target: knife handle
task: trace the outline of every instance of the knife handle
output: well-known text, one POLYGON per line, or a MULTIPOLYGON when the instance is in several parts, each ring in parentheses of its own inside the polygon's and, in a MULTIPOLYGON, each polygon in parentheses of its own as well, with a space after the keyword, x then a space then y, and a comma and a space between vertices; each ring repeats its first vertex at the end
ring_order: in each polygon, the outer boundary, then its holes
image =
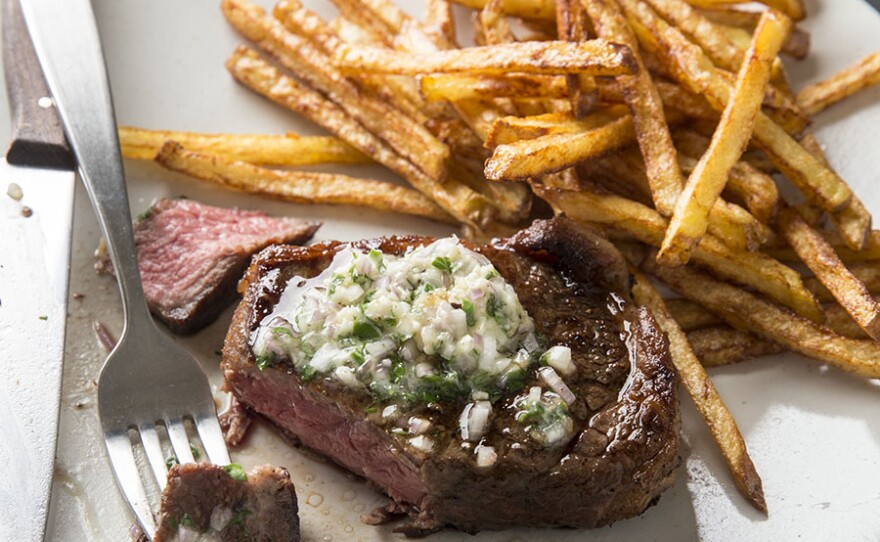
POLYGON ((72 170, 75 164, 73 156, 68 146, 61 123, 48 89, 19 5, 19 0, 2 0, 2 58, 11 116, 12 139, 5 158, 10 164, 72 170))

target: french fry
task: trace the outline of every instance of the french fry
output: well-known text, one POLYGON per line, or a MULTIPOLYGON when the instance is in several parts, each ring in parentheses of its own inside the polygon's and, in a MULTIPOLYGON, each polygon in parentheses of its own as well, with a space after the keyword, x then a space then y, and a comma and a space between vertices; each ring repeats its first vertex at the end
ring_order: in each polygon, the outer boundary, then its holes
POLYGON ((809 115, 814 115, 845 98, 873 85, 880 83, 880 52, 876 52, 863 58, 854 65, 843 70, 824 80, 806 86, 797 93, 795 98, 798 105, 809 115))
POLYGON ((427 74, 419 77, 420 92, 427 101, 454 101, 502 97, 513 98, 567 98, 567 85, 565 79, 560 76, 536 75, 515 73, 498 76, 490 76, 463 74, 427 74))
POLYGON ((868 334, 876 340, 880 340, 880 309, 866 286, 852 273, 846 268, 832 248, 819 233, 811 228, 794 209, 784 205, 779 211, 778 224, 782 235, 800 258, 832 294, 839 303, 868 334))
POLYGON ((425 0, 425 12, 424 29, 435 41, 442 44, 444 48, 456 48, 456 35, 451 3, 446 0, 425 0))
POLYGON ((647 278, 636 271, 634 285, 632 290, 634 301, 650 309, 660 328, 668 337, 670 357, 684 386, 710 430, 712 435, 727 463, 736 485, 742 495, 757 509, 766 513, 767 507, 763 491, 761 479, 750 457, 744 440, 733 417, 691 347, 685 334, 669 313, 660 295, 647 278))
POLYGON ((637 40, 628 26, 618 6, 607 0, 581 0, 600 37, 627 45, 633 52, 639 70, 634 76, 618 78, 624 97, 632 113, 634 131, 645 161, 646 173, 651 189, 655 207, 663 216, 670 216, 684 185, 684 179, 679 166, 659 94, 638 53, 639 48, 637 40))
MULTIPOLYGON (((741 161, 735 164, 730 173, 725 189, 726 199, 740 203, 759 221, 764 224, 769 223, 775 211, 778 198, 778 190, 772 178, 745 162, 741 161)), ((695 168, 697 164, 697 159, 684 155, 684 151, 680 151, 679 160, 683 172, 690 174, 695 168)))
MULTIPOLYGON (((849 206, 839 211, 828 213, 838 231, 849 248, 855 251, 861 251, 867 243, 872 225, 872 216, 858 197, 854 194, 849 206)), ((801 143, 811 154, 827 165, 828 161, 820 145, 812 133, 802 138, 801 143)))
MULTIPOLYGON (((722 111, 732 94, 731 86, 698 47, 691 43, 677 30, 664 21, 646 5, 636 0, 618 0, 642 44, 662 58, 677 79, 694 93, 704 93, 714 108, 722 111)), ((759 113, 756 119, 753 141, 764 151, 776 167, 812 201, 821 208, 830 211, 842 209, 848 204, 852 196, 852 191, 838 175, 810 154, 778 125, 763 113, 759 113)))
MULTIPOLYGON (((556 18, 558 39, 571 42, 580 42, 588 40, 587 21, 585 11, 580 0, 557 0, 557 13, 556 18)), ((581 118, 589 114, 596 104, 597 96, 595 79, 591 75, 581 74, 570 74, 565 76, 571 110, 576 118, 581 118)))
MULTIPOLYGON (((503 0, 502 4, 505 14, 528 20, 554 20, 556 11, 555 0, 503 0)), ((489 0, 451 0, 457 4, 474 9, 483 9, 489 0)))
POLYGON ((542 136, 556 134, 574 134, 596 129, 628 115, 623 107, 612 107, 598 111, 581 119, 576 119, 569 113, 549 113, 526 117, 513 116, 501 117, 494 121, 485 141, 485 146, 490 149, 494 149, 500 145, 516 143, 523 140, 535 139, 542 136))
POLYGON ((705 328, 724 325, 723 321, 710 312, 699 305, 686 299, 678 298, 674 298, 665 300, 669 312, 683 330, 687 332, 705 328))
MULTIPOLYGON (((858 264, 849 266, 850 271, 872 294, 880 294, 880 265, 874 264, 858 264)), ((803 280, 805 285, 819 301, 824 302, 834 301, 835 297, 823 284, 817 277, 809 277, 803 280)))
POLYGON ((777 354, 784 351, 784 348, 776 343, 758 337, 751 333, 726 326, 718 326, 687 332, 687 338, 695 354, 705 367, 714 367, 736 363, 768 355, 777 354))
MULTIPOLYGON (((802 20, 806 14, 803 4, 801 0, 760 0, 761 3, 771 8, 779 10, 795 21, 802 20)), ((732 4, 741 4, 748 3, 752 0, 687 0, 691 5, 703 8, 713 8, 719 6, 728 6, 732 4)))
POLYGON ((795 314, 784 308, 762 299, 736 286, 711 278, 707 275, 686 267, 673 268, 660 266, 648 258, 643 263, 645 270, 659 279, 677 293, 704 306, 732 325, 745 329, 794 351, 844 370, 869 378, 880 378, 880 345, 870 340, 858 340, 840 336, 827 328, 795 314))
MULTIPOLYGON (((739 10, 731 7, 720 6, 709 9, 701 9, 700 13, 718 26, 721 31, 726 32, 731 29, 739 30, 749 36, 753 33, 761 14, 760 12, 739 10)), ((782 52, 800 61, 808 56, 810 48, 810 34, 802 29, 794 26, 782 47, 782 52)), ((749 41, 750 37, 746 37, 745 44, 749 41)), ((730 33, 727 37, 733 39, 730 33)))
MULTIPOLYGON (((704 237, 693 253, 693 262, 710 269, 721 276, 748 286, 812 319, 821 320, 821 311, 814 297, 804 286, 800 274, 762 253, 734 250, 710 235, 704 237)), ((589 191, 569 192, 533 185, 533 191, 548 202, 558 210, 579 221, 600 224, 626 234, 642 242, 655 247, 661 243, 668 221, 653 209, 618 196, 596 194, 589 191)))
POLYGON ((169 169, 228 188, 296 203, 315 204, 339 204, 365 206, 379 210, 421 216, 447 223, 455 223, 454 219, 442 210, 432 201, 415 190, 380 181, 354 178, 339 174, 273 170, 238 161, 229 160, 218 155, 187 150, 177 142, 167 141, 155 157, 156 162, 169 169))
POLYGON ((438 205, 464 223, 482 227, 488 224, 494 211, 490 203, 486 199, 469 188, 450 179, 441 185, 428 177, 420 170, 398 155, 386 144, 354 121, 337 105, 291 78, 283 75, 274 67, 261 58, 255 51, 240 45, 227 61, 227 68, 237 81, 274 102, 302 115, 328 130, 353 147, 370 156, 409 181, 416 189, 434 199, 438 205))
POLYGON ((546 74, 587 73, 592 75, 611 76, 633 73, 637 69, 629 48, 599 40, 592 40, 576 44, 565 42, 526 42, 415 54, 404 54, 379 48, 343 45, 337 49, 334 60, 337 66, 344 71, 367 71, 377 73, 404 75, 416 75, 428 73, 461 73, 500 74, 511 72, 546 74))
POLYGON ((276 135, 230 134, 207 134, 181 131, 151 130, 128 126, 120 126, 118 130, 123 156, 136 159, 152 160, 166 141, 173 140, 193 151, 201 151, 222 156, 228 159, 269 166, 291 166, 329 164, 368 164, 374 161, 349 145, 334 137, 311 136, 301 137, 294 134, 276 135))
POLYGON ((725 108, 718 126, 707 151, 696 165, 680 195, 658 256, 663 263, 679 265, 687 262, 692 251, 707 230, 709 221, 709 213, 726 185, 731 170, 749 143, 770 75, 771 63, 776 56, 791 23, 789 18, 774 10, 768 10, 763 14, 756 30, 752 44, 738 76, 734 91, 725 108))
POLYGON ((287 31, 277 20, 266 17, 263 9, 247 0, 222 0, 223 14, 233 27, 268 53, 313 88, 324 94, 372 132, 382 138, 396 151, 433 179, 442 182, 445 178, 449 150, 424 127, 385 102, 365 95, 349 80, 330 66, 328 57, 302 37, 287 31))

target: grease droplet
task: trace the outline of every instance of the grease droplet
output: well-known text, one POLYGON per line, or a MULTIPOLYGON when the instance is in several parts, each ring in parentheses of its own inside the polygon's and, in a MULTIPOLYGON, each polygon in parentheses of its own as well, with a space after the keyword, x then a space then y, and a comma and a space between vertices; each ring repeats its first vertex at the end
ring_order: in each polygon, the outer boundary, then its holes
POLYGON ((365 507, 363 504, 358 504, 353 507, 353 511, 360 513, 364 511, 365 507))
POLYGON ((354 500, 356 496, 355 492, 350 490, 346 490, 342 495, 342 499, 345 501, 349 501, 354 500))
POLYGON ((350 525, 345 525, 344 530, 345 532, 349 533, 353 532, 353 527, 350 525))
POLYGON ((310 482, 314 480, 315 478, 313 474, 306 474, 304 477, 304 479, 308 482, 310 482))
POLYGON ((322 541, 325 542, 331 542, 333 538, 331 535, 325 535, 322 537, 322 541))
POLYGON ((318 508, 322 504, 324 499, 323 495, 316 493, 310 493, 306 501, 310 506, 318 508))

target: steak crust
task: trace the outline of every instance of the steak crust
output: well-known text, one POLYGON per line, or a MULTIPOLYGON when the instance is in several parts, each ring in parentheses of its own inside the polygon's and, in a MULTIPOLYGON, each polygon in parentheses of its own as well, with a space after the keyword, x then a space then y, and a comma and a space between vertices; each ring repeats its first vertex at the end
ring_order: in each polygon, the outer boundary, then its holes
MULTIPOLYGON (((669 359, 666 340, 647 309, 636 306, 629 297, 630 277, 623 257, 606 239, 566 218, 538 221, 512 238, 470 248, 484 254, 511 285, 548 343, 569 346, 578 372, 566 381, 577 399, 570 407, 577 433, 565 446, 546 448, 535 442, 514 419, 513 396, 500 398, 484 441, 496 448, 498 459, 490 469, 476 466, 473 445, 458 438, 458 416, 462 405, 416 406, 413 413, 433 421, 435 448, 429 455, 405 445, 405 439, 389 432, 378 415, 366 413, 374 399, 365 393, 356 393, 326 378, 304 382, 283 364, 257 370, 249 344, 250 335, 277 302, 288 281, 295 276, 313 277, 327 266, 337 251, 349 246, 399 254, 434 240, 422 237, 398 236, 348 244, 332 242, 303 247, 273 246, 258 254, 239 286, 245 296, 236 311, 225 342, 222 361, 227 387, 244 405, 271 420, 296 441, 372 482, 394 501, 389 510, 408 513, 410 521, 399 530, 413 537, 450 526, 469 532, 513 526, 562 527, 597 527, 640 514, 671 485, 678 460, 679 413, 676 376, 669 359)), ((538 383, 533 370, 525 387, 538 383)))

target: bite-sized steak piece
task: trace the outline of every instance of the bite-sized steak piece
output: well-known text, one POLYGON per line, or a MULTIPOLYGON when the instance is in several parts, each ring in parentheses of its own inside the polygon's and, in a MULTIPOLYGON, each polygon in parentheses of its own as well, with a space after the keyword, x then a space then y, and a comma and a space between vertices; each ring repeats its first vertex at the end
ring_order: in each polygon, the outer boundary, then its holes
POLYGON ((259 367, 250 342, 266 317, 274 312, 290 279, 316 277, 342 250, 380 250, 385 254, 402 254, 435 241, 424 237, 393 237, 347 244, 331 242, 304 247, 272 246, 256 256, 239 288, 246 288, 227 336, 222 359, 227 389, 249 408, 270 419, 292 438, 379 486, 394 501, 388 510, 408 513, 411 521, 399 530, 413 537, 451 526, 468 532, 511 526, 599 527, 640 513, 671 485, 678 460, 679 410, 675 374, 668 356, 666 340, 647 309, 635 306, 630 297, 630 276, 622 256, 607 240, 565 218, 537 222, 512 238, 470 248, 484 256, 512 287, 546 344, 569 347, 575 370, 566 373, 564 385, 573 396, 566 410, 574 425, 561 445, 546 445, 523 421, 535 412, 523 412, 523 394, 541 385, 547 368, 536 362, 524 376, 524 383, 495 399, 484 435, 478 442, 465 439, 461 422, 467 400, 400 405, 401 419, 410 419, 410 435, 386 422, 384 406, 366 391, 353 390, 332 378, 309 378, 280 362, 259 367), (429 420, 431 446, 414 446, 412 419, 429 420))
POLYGON ((175 465, 170 471, 166 487, 162 495, 159 528, 153 542, 177 542, 181 540, 215 540, 219 542, 296 542, 300 541, 298 507, 294 486, 286 469, 267 466, 255 467, 243 480, 244 472, 236 465, 234 470, 207 463, 175 465))
POLYGON ((139 267, 147 301, 152 313, 177 334, 191 334, 211 323, 236 299, 236 286, 254 253, 272 244, 300 244, 309 241, 321 223, 285 217, 272 217, 262 212, 210 206, 186 199, 159 199, 136 223, 134 231, 139 267))

